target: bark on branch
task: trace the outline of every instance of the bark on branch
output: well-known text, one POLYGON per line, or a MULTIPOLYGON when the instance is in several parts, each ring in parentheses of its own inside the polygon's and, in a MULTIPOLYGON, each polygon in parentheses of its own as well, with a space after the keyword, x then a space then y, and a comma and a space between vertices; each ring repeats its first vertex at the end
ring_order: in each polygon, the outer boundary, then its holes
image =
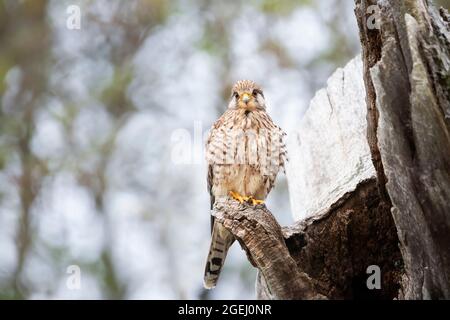
POLYGON ((287 247, 279 224, 265 205, 259 205, 255 207, 245 203, 241 204, 234 200, 227 198, 217 200, 214 206, 213 213, 217 220, 223 224, 235 237, 246 252, 251 263, 257 268, 264 279, 267 290, 264 296, 273 299, 319 299, 324 297, 315 291, 312 281, 306 274, 297 268, 297 264, 291 256, 287 247))

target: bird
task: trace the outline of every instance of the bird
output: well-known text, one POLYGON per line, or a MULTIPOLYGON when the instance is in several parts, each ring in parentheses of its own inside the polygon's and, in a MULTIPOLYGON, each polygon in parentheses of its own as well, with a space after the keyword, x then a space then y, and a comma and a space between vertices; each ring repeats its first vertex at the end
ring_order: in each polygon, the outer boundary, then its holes
MULTIPOLYGON (((212 126, 207 137, 205 149, 207 168, 207 186, 210 196, 210 209, 213 210, 215 201, 221 197, 230 197, 241 203, 246 203, 253 206, 264 204, 264 201, 274 185, 278 172, 284 170, 287 159, 285 140, 286 135, 280 127, 275 124, 267 112, 267 106, 262 88, 252 80, 240 80, 233 85, 229 104, 225 112, 212 126)), ((211 241, 206 263, 203 282, 205 289, 215 288, 228 251, 235 240, 234 236, 219 222, 211 214, 211 241)))

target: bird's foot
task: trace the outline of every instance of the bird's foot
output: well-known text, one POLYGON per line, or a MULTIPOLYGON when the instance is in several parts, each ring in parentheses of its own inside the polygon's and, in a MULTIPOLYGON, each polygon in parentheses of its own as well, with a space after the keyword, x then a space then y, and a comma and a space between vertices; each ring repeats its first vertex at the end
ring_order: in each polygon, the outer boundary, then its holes
POLYGON ((253 204, 252 205, 264 204, 264 201, 262 200, 256 199, 250 196, 248 200, 249 201, 253 204))
POLYGON ((249 200, 249 197, 240 195, 240 194, 236 192, 230 191, 229 193, 232 198, 236 200, 240 203, 244 203, 244 202, 249 200))

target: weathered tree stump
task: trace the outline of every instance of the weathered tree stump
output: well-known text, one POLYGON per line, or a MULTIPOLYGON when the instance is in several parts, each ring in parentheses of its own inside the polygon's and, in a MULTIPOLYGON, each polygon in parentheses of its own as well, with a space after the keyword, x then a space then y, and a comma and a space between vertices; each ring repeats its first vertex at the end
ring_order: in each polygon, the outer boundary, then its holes
POLYGON ((213 211, 214 216, 233 234, 247 253, 249 260, 258 270, 256 289, 258 299, 353 299, 361 298, 368 299, 393 299, 397 296, 402 268, 402 261, 398 246, 398 241, 394 225, 389 210, 379 199, 375 178, 361 183, 354 192, 347 194, 329 209, 299 222, 289 227, 280 227, 270 211, 263 204, 255 207, 245 203, 241 204, 231 199, 221 199, 217 201, 213 211), (378 265, 382 272, 382 288, 378 290, 369 290, 366 285, 367 267, 373 264, 378 265))
POLYGON ((364 77, 367 94, 368 122, 368 140, 377 174, 380 191, 391 210, 399 236, 405 271, 400 298, 413 299, 450 299, 450 293, 450 23, 448 12, 444 9, 438 10, 428 1, 421 0, 409 1, 391 1, 357 0, 355 11, 358 22, 363 51, 364 77), (378 29, 368 24, 368 19, 375 12, 369 6, 378 10, 378 29))

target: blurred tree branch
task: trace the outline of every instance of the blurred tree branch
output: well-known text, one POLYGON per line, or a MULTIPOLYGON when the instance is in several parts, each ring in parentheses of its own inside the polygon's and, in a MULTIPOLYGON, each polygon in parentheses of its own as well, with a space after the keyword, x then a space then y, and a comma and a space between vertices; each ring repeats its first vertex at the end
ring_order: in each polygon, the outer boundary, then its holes
MULTIPOLYGON (((18 228, 16 234, 17 250, 17 263, 11 280, 12 296, 16 298, 27 298, 29 288, 23 282, 22 275, 26 262, 27 257, 32 247, 33 231, 31 213, 34 201, 39 193, 42 180, 47 173, 46 165, 31 151, 31 142, 34 134, 35 124, 35 116, 45 98, 45 91, 47 87, 48 63, 51 44, 51 31, 46 19, 48 2, 44 0, 34 1, 28 0, 16 5, 9 1, 0 3, 0 14, 1 18, 0 38, 2 45, 0 51, 0 72, 1 78, 15 66, 20 73, 17 93, 14 97, 12 104, 8 106, 2 105, 1 116, 1 121, 6 124, 11 121, 17 124, 16 126, 6 125, 1 127, 3 137, 8 136, 13 144, 9 146, 16 151, 19 159, 20 167, 20 175, 17 180, 17 189, 20 201, 18 228), (27 27, 35 31, 33 38, 25 31, 27 27), (4 61, 10 63, 5 65, 4 61)), ((1 92, 6 88, 2 88, 1 92)))

